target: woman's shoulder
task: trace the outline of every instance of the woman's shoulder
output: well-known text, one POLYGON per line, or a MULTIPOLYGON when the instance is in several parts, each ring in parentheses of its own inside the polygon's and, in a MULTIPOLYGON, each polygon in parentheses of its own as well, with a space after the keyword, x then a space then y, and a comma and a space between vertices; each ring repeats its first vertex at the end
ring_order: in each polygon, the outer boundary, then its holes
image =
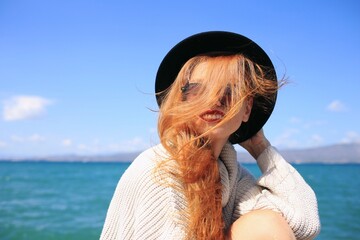
POLYGON ((138 155, 131 164, 130 166, 135 166, 141 168, 155 166, 157 162, 158 162, 162 159, 166 158, 168 155, 164 147, 160 144, 159 144, 145 150, 138 155))
POLYGON ((154 171, 157 165, 160 160, 167 156, 166 150, 164 148, 161 144, 159 144, 143 151, 134 159, 128 168, 127 168, 122 177, 123 180, 127 179, 131 181, 133 181, 142 177, 150 176, 154 171))

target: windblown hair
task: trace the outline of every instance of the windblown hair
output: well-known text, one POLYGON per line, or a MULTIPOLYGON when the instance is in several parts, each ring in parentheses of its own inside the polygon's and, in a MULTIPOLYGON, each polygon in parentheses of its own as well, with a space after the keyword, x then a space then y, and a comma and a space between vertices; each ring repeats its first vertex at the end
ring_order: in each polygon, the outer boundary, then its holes
POLYGON ((255 99, 259 96, 271 99, 278 88, 277 82, 266 78, 268 70, 256 64, 242 55, 237 55, 211 55, 197 56, 189 60, 183 67, 171 87, 160 95, 163 97, 158 120, 158 133, 162 144, 168 152, 170 157, 158 164, 157 170, 164 170, 168 172, 181 182, 181 186, 173 186, 185 196, 187 203, 186 213, 178 213, 187 215, 186 230, 186 239, 225 239, 224 222, 222 218, 222 189, 217 160, 214 155, 211 147, 212 143, 208 135, 211 130, 227 122, 239 112, 245 99, 251 98, 255 99), (202 112, 212 106, 216 105, 219 100, 230 87, 231 94, 229 101, 226 105, 226 113, 223 119, 215 126, 205 132, 199 132, 194 122, 202 112), (206 62, 204 77, 198 87, 196 97, 188 101, 181 90, 192 78, 192 72, 202 62, 206 62), (169 163, 176 162, 176 168, 169 163))

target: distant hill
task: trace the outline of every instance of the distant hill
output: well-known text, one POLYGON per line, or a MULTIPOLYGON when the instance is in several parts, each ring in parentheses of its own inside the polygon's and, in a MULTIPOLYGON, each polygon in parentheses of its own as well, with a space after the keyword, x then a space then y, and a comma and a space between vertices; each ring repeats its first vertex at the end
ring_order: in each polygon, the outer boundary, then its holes
MULTIPOLYGON (((343 163, 360 163, 360 143, 354 144, 341 144, 321 147, 304 149, 290 150, 280 150, 280 152, 287 161, 294 163, 324 163, 328 164, 343 163)), ((66 162, 130 162, 138 156, 140 152, 132 152, 128 153, 121 153, 110 155, 93 155, 89 156, 71 155, 65 155, 24 158, 8 158, 0 159, 0 161, 43 161, 66 162)), ((238 161, 246 163, 254 163, 254 161, 248 153, 242 152, 238 152, 238 161)))
POLYGON ((131 152, 127 153, 123 153, 104 155, 59 155, 49 156, 27 157, 19 157, 13 158, 9 157, 5 158, 0 158, 0 161, 38 161, 61 162, 130 162, 136 158, 140 153, 141 152, 131 152))
POLYGON ((335 145, 316 148, 301 150, 294 150, 284 151, 284 156, 290 161, 298 163, 309 163, 313 162, 324 163, 360 163, 360 144, 338 144, 340 145, 335 145))
MULTIPOLYGON (((355 143, 351 144, 340 144, 314 148, 302 149, 278 150, 284 158, 289 162, 294 163, 324 163, 328 164, 345 163, 360 163, 360 143, 355 143)), ((253 162, 253 161, 250 155, 246 153, 238 153, 238 160, 241 162, 253 162)))

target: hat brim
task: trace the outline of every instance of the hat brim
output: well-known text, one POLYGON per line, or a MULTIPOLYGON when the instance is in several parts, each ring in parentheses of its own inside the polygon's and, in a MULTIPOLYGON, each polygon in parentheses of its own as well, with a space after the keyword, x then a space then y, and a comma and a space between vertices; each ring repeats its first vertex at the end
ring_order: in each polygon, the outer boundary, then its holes
MULTIPOLYGON (((273 65, 270 59, 263 49, 259 47, 256 43, 246 37, 232 32, 216 31, 210 31, 197 34, 189 37, 180 42, 169 51, 160 64, 156 77, 155 86, 156 99, 159 106, 161 105, 163 97, 161 93, 170 87, 175 80, 179 72, 183 66, 189 59, 198 55, 206 54, 216 52, 223 52, 231 54, 242 54, 265 69, 267 73, 267 79, 277 81, 276 73, 273 65)), ((275 93, 271 101, 261 97, 254 98, 254 104, 248 122, 244 122, 239 129, 230 136, 229 141, 234 144, 242 142, 250 138, 258 132, 265 124, 269 118, 274 108, 277 94, 275 93)))

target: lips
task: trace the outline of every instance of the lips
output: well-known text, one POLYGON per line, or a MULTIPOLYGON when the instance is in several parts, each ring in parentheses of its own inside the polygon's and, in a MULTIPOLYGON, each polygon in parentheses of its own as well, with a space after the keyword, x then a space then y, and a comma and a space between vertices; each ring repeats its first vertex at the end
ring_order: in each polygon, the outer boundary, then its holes
POLYGON ((208 122, 218 122, 223 118, 225 114, 221 111, 217 110, 208 110, 200 115, 200 118, 205 121, 208 122))

